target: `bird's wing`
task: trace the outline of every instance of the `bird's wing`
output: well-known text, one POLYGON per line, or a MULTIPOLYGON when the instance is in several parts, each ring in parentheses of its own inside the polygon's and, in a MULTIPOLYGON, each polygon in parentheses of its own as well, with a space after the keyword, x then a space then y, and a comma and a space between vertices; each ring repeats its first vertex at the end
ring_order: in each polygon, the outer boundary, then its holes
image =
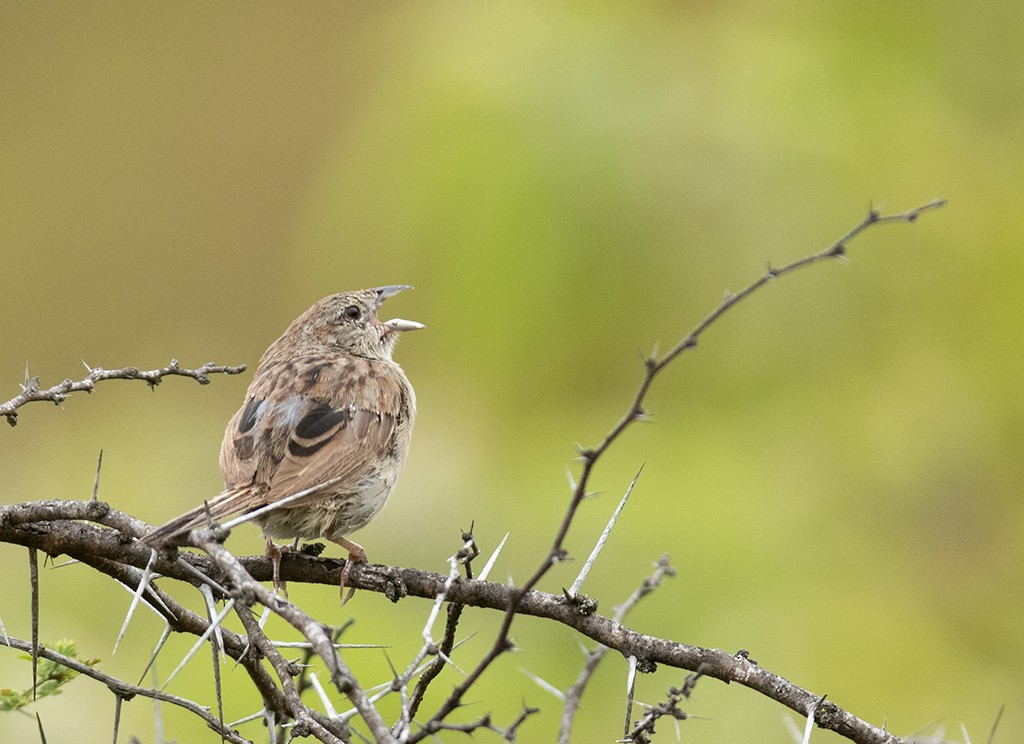
POLYGON ((356 490, 361 480, 371 474, 381 458, 394 448, 395 423, 408 404, 405 379, 397 379, 392 368, 360 357, 340 356, 326 362, 313 357, 293 359, 263 368, 250 387, 246 403, 234 416, 228 426, 221 452, 221 465, 227 486, 259 485, 265 494, 260 506, 280 500, 301 491, 321 487, 337 491, 356 490))
POLYGON ((414 406, 411 388, 398 368, 358 357, 345 356, 326 362, 319 357, 301 357, 260 368, 248 391, 246 401, 228 423, 221 451, 221 468, 227 489, 199 506, 154 529, 141 539, 148 544, 158 544, 189 531, 272 504, 309 489, 312 493, 290 504, 316 499, 318 488, 340 492, 357 490, 364 479, 373 474, 383 458, 399 455, 398 437, 408 436, 414 406))

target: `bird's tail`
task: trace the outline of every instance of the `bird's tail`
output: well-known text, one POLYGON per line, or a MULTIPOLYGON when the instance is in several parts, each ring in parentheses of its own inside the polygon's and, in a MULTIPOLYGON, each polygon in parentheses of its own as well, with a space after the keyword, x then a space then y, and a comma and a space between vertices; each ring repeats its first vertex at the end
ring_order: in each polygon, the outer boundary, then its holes
POLYGON ((157 546, 170 541, 194 529, 211 526, 222 520, 247 511, 251 502, 252 490, 249 486, 226 490, 206 501, 201 505, 184 513, 160 526, 151 529, 139 539, 142 543, 157 546))

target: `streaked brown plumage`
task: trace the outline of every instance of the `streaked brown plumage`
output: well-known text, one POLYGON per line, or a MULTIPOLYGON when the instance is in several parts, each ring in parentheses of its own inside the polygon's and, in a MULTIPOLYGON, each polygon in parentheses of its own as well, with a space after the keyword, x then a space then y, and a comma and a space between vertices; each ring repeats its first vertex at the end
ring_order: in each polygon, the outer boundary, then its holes
POLYGON ((243 404, 227 426, 219 459, 226 490, 200 506, 147 533, 141 540, 152 545, 167 541, 193 529, 267 507, 252 519, 262 527, 272 553, 271 538, 324 538, 341 544, 349 553, 349 563, 366 561, 365 551, 346 536, 369 523, 384 505, 395 484, 409 448, 416 407, 414 391, 400 366, 391 359, 398 333, 422 328, 422 324, 402 319, 380 322, 376 313, 382 301, 409 287, 396 285, 327 296, 308 309, 264 352, 243 404))

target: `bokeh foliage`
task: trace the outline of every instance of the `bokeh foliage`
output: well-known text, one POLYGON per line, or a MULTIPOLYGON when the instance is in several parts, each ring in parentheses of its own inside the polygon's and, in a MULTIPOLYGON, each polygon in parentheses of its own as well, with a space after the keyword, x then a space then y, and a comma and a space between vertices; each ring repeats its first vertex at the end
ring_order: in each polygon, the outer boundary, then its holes
MULTIPOLYGON (((418 286, 386 310, 428 324, 397 351, 421 398, 410 465, 387 511, 358 537, 373 560, 441 570, 471 520, 485 550, 512 531, 500 572, 522 579, 547 545, 568 494, 564 473, 576 442, 594 442, 622 412, 640 376, 641 354, 671 344, 732 289, 776 263, 819 249, 856 222, 873 199, 893 212, 943 195, 951 205, 916 224, 869 232, 852 247, 849 264, 821 266, 776 284, 730 315, 652 393, 654 423, 632 432, 596 476, 606 495, 590 501, 570 542, 582 558, 638 465, 647 463, 627 514, 586 588, 607 609, 628 594, 660 552, 669 552, 681 573, 634 615, 634 627, 694 643, 737 649, 860 715, 904 734, 933 721, 982 742, 1001 702, 1009 703, 997 743, 1024 740, 1022 489, 1024 282, 1020 188, 1024 171, 1024 67, 1020 63, 1024 5, 863 1, 859 3, 325 4, 8 4, 0 21, 0 230, 3 323, 0 382, 13 397, 26 364, 48 384, 93 366, 250 363, 301 309, 328 292, 403 281, 418 286)), ((33 405, 0 440, 5 501, 90 496, 97 452, 105 450, 101 498, 156 523, 217 490, 216 447, 247 380, 222 378, 205 388, 173 379, 152 394, 141 384, 114 384, 55 410, 33 405)), ((43 572, 43 637, 75 637, 82 652, 135 676, 160 631, 153 619, 140 619, 116 657, 108 657, 129 597, 78 566, 43 572)), ((524 701, 547 710, 524 731, 549 741, 558 704, 519 672, 520 665, 563 688, 573 681, 581 659, 570 633, 524 620, 516 635, 524 651, 488 676, 476 709, 510 717, 524 701)), ((684 740, 790 742, 778 708, 738 689, 700 685, 684 740)), ((351 640, 394 644, 393 659, 414 647, 426 606, 362 595, 341 611, 332 592, 310 587, 294 597, 333 622, 355 614, 351 640)), ((97 684, 78 679, 56 702, 36 705, 53 740, 109 741, 109 729, 83 732, 81 721, 113 720, 113 698, 97 684)), ((610 658, 581 714, 580 742, 618 736, 624 665, 610 658)), ((27 638, 27 566, 22 551, 4 548, 0 613, 8 632, 27 638)), ((152 709, 141 701, 125 706, 122 729, 152 740, 152 709)), ((208 736, 202 724, 164 709, 166 733, 182 742, 208 736)), ((36 724, 23 716, 0 716, 0 740, 30 740, 36 724)), ((667 671, 643 680, 638 699, 652 701, 678 679, 667 671)), ((386 666, 377 651, 352 661, 367 678, 385 682, 386 666)), ((0 686, 27 687, 23 668, 0 654, 0 686)), ((255 529, 240 529, 229 544, 238 551, 261 549, 255 529)), ((209 669, 196 660, 189 692, 208 682, 209 669)), ((228 701, 240 717, 257 703, 241 693, 228 701)), ((556 578, 570 584, 577 567, 568 564, 556 578)))

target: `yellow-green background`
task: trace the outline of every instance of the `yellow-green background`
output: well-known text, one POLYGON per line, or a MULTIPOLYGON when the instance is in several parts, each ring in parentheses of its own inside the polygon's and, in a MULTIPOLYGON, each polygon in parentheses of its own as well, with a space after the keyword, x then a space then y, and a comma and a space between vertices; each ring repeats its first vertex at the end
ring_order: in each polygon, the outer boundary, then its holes
MULTIPOLYGON (((430 329, 404 339, 397 354, 417 388, 421 411, 407 469, 387 511, 357 537, 375 561, 440 570, 472 521, 485 552, 511 531, 494 577, 524 579, 547 546, 566 503, 574 442, 594 443, 623 411, 641 376, 641 354, 671 345, 720 300, 763 269, 821 248, 859 220, 871 201, 895 212, 942 195, 951 203, 912 226, 878 227, 852 245, 849 263, 818 266, 773 285, 733 311, 659 381, 650 398, 655 423, 631 430, 594 477, 603 495, 586 503, 568 543, 582 559, 635 470, 647 463, 630 505, 585 588, 607 612, 634 588, 660 553, 669 552, 680 573, 629 618, 635 629, 696 644, 747 650, 766 667, 901 735, 924 727, 983 742, 1002 702, 1008 705, 996 743, 1024 741, 1024 566, 1022 184, 1024 7, 1019 3, 871 2, 630 3, 7 4, 0 18, 0 383, 4 400, 16 394, 26 366, 48 386, 91 366, 248 363, 309 303, 332 291, 403 282, 417 289, 389 302, 385 314, 422 320, 430 329)), ((19 427, 0 431, 2 501, 89 497, 99 449, 105 451, 100 497, 156 523, 217 492, 219 435, 248 383, 248 375, 203 386, 172 378, 152 394, 142 383, 110 382, 57 408, 37 403, 23 410, 19 427)), ((72 638, 108 672, 135 680, 162 626, 150 612, 137 617, 116 657, 109 655, 130 595, 81 566, 42 572, 42 639, 72 638)), ((524 703, 545 709, 521 729, 521 741, 552 741, 560 705, 520 670, 567 688, 581 665, 577 641, 567 629, 526 619, 514 627, 521 653, 501 659, 470 698, 465 717, 492 711, 505 724, 524 703)), ((682 727, 685 742, 792 742, 782 709, 744 688, 701 681, 682 727)), ((332 624, 354 616, 349 641, 388 644, 391 661, 403 667, 416 645, 429 604, 361 594, 342 611, 329 587, 295 587, 291 597, 332 624)), ((50 741, 109 742, 114 699, 102 685, 79 679, 62 697, 37 705, 50 741)), ((610 741, 621 735, 625 663, 610 655, 583 704, 575 741, 610 741)), ((0 614, 9 634, 28 638, 26 552, 1 547, 0 614)), ((496 615, 470 610, 457 659, 468 668, 489 643, 496 615)), ((164 706, 164 736, 183 742, 215 740, 202 723, 164 706)), ((151 702, 127 702, 120 735, 155 742, 151 702)), ((209 658, 202 655, 168 691, 208 700, 209 658)), ((390 679, 382 651, 346 654, 366 684, 390 679)), ((229 720, 257 710, 258 702, 227 668, 229 720)), ((641 680, 637 699, 653 703, 683 675, 667 668, 641 680)), ((15 713, 0 717, 0 740, 32 741, 35 721, 15 713)), ((0 651, 0 686, 27 687, 30 666, 0 651)), ((240 553, 261 550, 258 530, 241 527, 228 544, 240 553)), ((574 578, 579 562, 558 567, 542 587, 556 592, 574 578)), ((158 663, 165 676, 190 643, 181 639, 158 663)), ((265 741, 258 722, 242 732, 265 741)))

